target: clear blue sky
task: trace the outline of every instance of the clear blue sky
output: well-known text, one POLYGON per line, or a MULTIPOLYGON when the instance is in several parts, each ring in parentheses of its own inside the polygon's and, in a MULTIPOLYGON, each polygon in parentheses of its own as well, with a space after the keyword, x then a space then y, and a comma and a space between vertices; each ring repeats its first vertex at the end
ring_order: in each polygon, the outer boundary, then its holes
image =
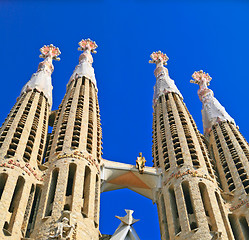
MULTIPOLYGON (((103 134, 103 158, 128 163, 134 163, 138 153, 142 151, 147 160, 147 165, 152 166, 151 148, 152 144, 152 99, 155 80, 153 73, 155 66, 148 63, 150 54, 154 51, 160 50, 166 53, 169 58, 168 67, 171 78, 174 79, 183 96, 189 110, 202 133, 201 104, 196 93, 198 86, 189 83, 193 71, 202 69, 210 74, 213 79, 210 86, 218 99, 225 107, 228 112, 235 120, 244 136, 249 140, 248 123, 249 114, 248 99, 249 79, 248 75, 249 55, 249 2, 245 0, 191 1, 177 0, 159 1, 104 0, 88 1, 73 0, 69 1, 14 1, 0 0, 0 61, 1 83, 0 105, 1 109, 0 121, 3 122, 14 103, 22 88, 36 70, 39 62, 39 50, 43 45, 52 43, 61 49, 61 61, 54 63, 55 69, 53 76, 53 109, 57 109, 65 93, 66 85, 76 65, 80 54, 77 50, 77 43, 83 38, 90 38, 96 41, 99 46, 94 57, 94 65, 99 91, 99 97, 103 134)), ((119 225, 119 220, 115 219, 115 215, 124 216, 124 209, 133 209, 135 218, 142 219, 133 226, 142 240, 160 239, 156 206, 152 205, 151 201, 128 190, 120 190, 101 195, 101 208, 100 231, 107 234, 112 234, 119 225)))

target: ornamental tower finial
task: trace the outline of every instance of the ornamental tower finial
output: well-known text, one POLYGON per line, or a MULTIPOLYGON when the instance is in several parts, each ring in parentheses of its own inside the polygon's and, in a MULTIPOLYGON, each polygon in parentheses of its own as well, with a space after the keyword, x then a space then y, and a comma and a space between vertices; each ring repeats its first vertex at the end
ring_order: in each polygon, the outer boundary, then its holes
POLYGON ((53 44, 49 44, 51 45, 44 45, 40 50, 41 53, 40 58, 45 58, 50 57, 55 60, 59 61, 61 59, 57 57, 61 54, 61 53, 58 47, 53 46, 53 44))
POLYGON ((211 78, 212 79, 208 73, 206 73, 202 70, 199 71, 195 71, 193 75, 192 76, 194 80, 190 80, 191 83, 194 83, 199 85, 198 95, 200 99, 200 100, 203 104, 202 113, 203 121, 204 133, 207 134, 211 131, 211 128, 216 122, 229 121, 234 123, 234 119, 230 117, 230 116, 226 111, 225 109, 214 96, 213 91, 207 87, 210 85, 211 78))
POLYGON ((169 93, 170 92, 174 92, 178 94, 181 98, 183 98, 180 92, 176 86, 174 82, 169 76, 168 69, 163 66, 168 64, 166 63, 169 59, 166 54, 160 51, 156 51, 158 52, 153 52, 150 56, 152 60, 149 61, 149 63, 154 63, 156 64, 156 68, 154 72, 154 74, 157 80, 155 85, 154 88, 153 105, 155 105, 157 101, 158 98, 163 94, 169 93))
POLYGON ((96 53, 96 50, 94 50, 98 47, 96 43, 88 38, 89 39, 83 39, 78 43, 80 47, 78 49, 79 51, 83 51, 79 58, 79 63, 76 67, 70 79, 69 83, 79 77, 83 77, 83 76, 89 79, 90 79, 97 89, 95 76, 93 66, 92 68, 93 58, 91 54, 92 53, 96 53))
POLYGON ((44 45, 40 50, 41 54, 40 56, 41 58, 45 58, 44 61, 40 62, 38 68, 37 72, 33 74, 30 80, 26 83, 21 92, 21 94, 32 90, 35 89, 39 91, 44 93, 45 97, 47 97, 50 108, 52 105, 52 91, 53 87, 51 81, 51 75, 54 69, 52 62, 52 60, 61 60, 58 57, 61 53, 58 47, 56 47, 51 44, 49 45, 44 45))
POLYGON ((166 54, 165 54, 160 51, 156 52, 153 52, 150 56, 152 60, 149 60, 149 63, 154 63, 158 64, 158 63, 162 62, 163 65, 167 65, 167 62, 169 59, 166 54))
POLYGON ((93 53, 97 53, 97 51, 95 49, 98 47, 95 41, 93 41, 88 38, 88 39, 85 40, 83 39, 78 43, 80 47, 77 49, 80 51, 84 51, 89 50, 93 53))

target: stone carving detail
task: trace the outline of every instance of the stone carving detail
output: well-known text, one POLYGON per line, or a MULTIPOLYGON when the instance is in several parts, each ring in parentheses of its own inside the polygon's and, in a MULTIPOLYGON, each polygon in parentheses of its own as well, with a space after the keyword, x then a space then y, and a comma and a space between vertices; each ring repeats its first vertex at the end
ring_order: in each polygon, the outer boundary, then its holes
POLYGON ((213 125, 218 122, 219 123, 223 121, 227 121, 235 123, 234 121, 226 111, 225 109, 214 96, 214 94, 212 90, 207 88, 209 85, 212 78, 210 77, 208 73, 203 72, 203 70, 198 71, 194 73, 192 76, 194 80, 189 81, 192 83, 195 83, 199 85, 198 95, 200 99, 200 100, 203 104, 202 113, 203 121, 204 133, 208 135, 211 130, 212 125, 213 125))
POLYGON ((57 223, 57 227, 56 230, 55 235, 51 235, 50 234, 49 239, 61 239, 65 240, 72 239, 70 238, 74 235, 75 225, 70 225, 69 220, 67 217, 63 217, 61 221, 57 223))
POLYGON ((61 59, 57 57, 61 54, 60 49, 52 45, 45 45, 40 49, 41 53, 40 57, 46 59, 39 64, 37 72, 33 74, 31 78, 24 86, 21 92, 21 94, 25 92, 28 92, 34 89, 35 89, 39 92, 43 92, 44 94, 47 98, 50 106, 52 106, 52 89, 53 89, 51 81, 51 75, 54 69, 52 62, 53 58, 55 60, 59 60, 61 59))
POLYGON ((139 155, 139 157, 137 157, 136 164, 136 168, 138 169, 140 174, 143 174, 144 172, 145 163, 146 161, 144 157, 142 157, 142 152, 140 152, 139 155))
POLYGON ((95 76, 93 66, 92 68, 93 58, 91 54, 92 53, 96 53, 97 44, 93 41, 89 39, 85 39, 87 40, 82 40, 79 42, 79 46, 81 46, 77 49, 80 51, 83 51, 79 58, 79 63, 76 67, 72 75, 68 84, 69 86, 71 82, 72 81, 80 77, 86 77, 91 80, 94 85, 96 88, 97 89, 95 76))
POLYGON ((148 62, 150 63, 154 63, 156 64, 156 68, 154 72, 154 74, 156 78, 156 83, 154 87, 153 105, 154 103, 154 106, 158 99, 161 95, 166 93, 173 92, 177 93, 181 98, 183 98, 180 92, 176 86, 174 82, 169 76, 168 69, 163 66, 167 65, 168 57, 160 51, 156 52, 153 52, 150 57, 153 59, 148 62))

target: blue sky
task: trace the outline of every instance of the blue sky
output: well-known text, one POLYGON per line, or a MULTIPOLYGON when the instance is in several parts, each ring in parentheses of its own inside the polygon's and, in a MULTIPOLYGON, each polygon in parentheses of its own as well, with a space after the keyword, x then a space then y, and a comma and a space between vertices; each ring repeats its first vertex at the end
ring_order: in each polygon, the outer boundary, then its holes
MULTIPOLYGON (((201 104, 196 93, 198 89, 197 85, 188 83, 193 72, 202 69, 210 74, 213 79, 210 86, 218 99, 225 107, 228 112, 235 120, 244 136, 249 140, 249 134, 247 130, 249 114, 248 107, 248 97, 249 79, 248 75, 249 55, 249 2, 245 0, 191 1, 178 0, 154 1, 131 0, 61 1, 14 1, 0 0, 0 61, 1 83, 0 105, 1 109, 0 121, 3 122, 19 94, 23 86, 37 69, 39 58, 39 50, 43 45, 52 43, 61 49, 61 62, 54 62, 55 70, 53 74, 53 109, 57 109, 65 93, 66 85, 76 65, 80 54, 77 50, 77 43, 83 38, 90 38, 96 41, 99 46, 94 57, 94 65, 99 91, 99 99, 103 132, 103 158, 128 163, 134 163, 138 153, 142 151, 147 160, 147 165, 152 166, 151 146, 152 142, 152 99, 155 80, 153 73, 155 65, 148 63, 150 54, 154 51, 161 50, 169 56, 168 67, 170 76, 176 83, 190 112, 193 116, 202 133, 201 104)), ((152 205, 151 201, 128 190, 120 190, 101 195, 101 208, 100 231, 107 234, 112 234, 119 225, 119 220, 115 219, 114 215, 125 216, 125 209, 133 209, 135 218, 142 219, 134 226, 141 240, 160 239, 156 206, 152 205)))

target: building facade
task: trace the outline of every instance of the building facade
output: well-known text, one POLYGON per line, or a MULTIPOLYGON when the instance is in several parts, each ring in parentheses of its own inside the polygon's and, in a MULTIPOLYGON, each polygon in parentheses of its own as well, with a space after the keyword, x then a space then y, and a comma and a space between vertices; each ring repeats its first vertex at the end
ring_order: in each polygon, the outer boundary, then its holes
POLYGON ((52 45, 41 48, 42 57, 46 59, 39 64, 38 69, 24 87, 14 106, 0 129, 0 229, 0 239, 36 239, 40 240, 51 239, 95 240, 100 239, 99 224, 100 193, 117 189, 128 188, 150 199, 157 204, 161 235, 162 240, 181 240, 185 239, 198 240, 202 239, 249 240, 249 146, 233 120, 208 87, 211 77, 202 71, 194 72, 192 82, 199 85, 198 95, 203 105, 202 111, 204 131, 204 135, 200 133, 184 102, 183 97, 171 78, 166 67, 168 57, 160 51, 152 53, 150 62, 156 64, 155 74, 156 80, 153 99, 153 142, 152 151, 154 167, 145 167, 145 160, 141 155, 137 158, 136 166, 102 159, 102 134, 98 101, 98 90, 94 72, 92 55, 97 47, 96 43, 88 39, 78 43, 83 52, 80 56, 79 61, 67 85, 67 91, 58 109, 52 112, 52 90, 51 75, 53 71, 52 59, 58 60, 60 50, 52 45), (53 126, 52 134, 48 134, 48 125, 53 126))

